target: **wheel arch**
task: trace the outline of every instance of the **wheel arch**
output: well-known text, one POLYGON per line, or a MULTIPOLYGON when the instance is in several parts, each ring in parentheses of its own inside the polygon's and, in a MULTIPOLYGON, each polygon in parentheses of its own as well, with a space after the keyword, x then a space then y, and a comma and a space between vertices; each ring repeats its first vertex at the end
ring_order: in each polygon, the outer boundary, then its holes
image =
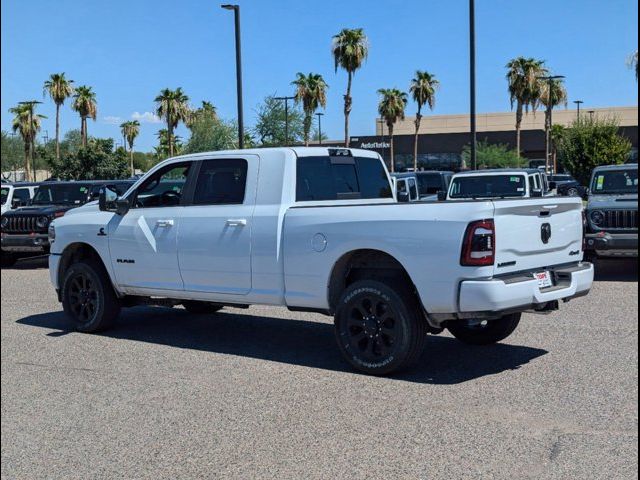
POLYGON ((83 260, 92 259, 100 263, 111 280, 112 284, 114 284, 110 271, 107 264, 96 249, 90 244, 83 242, 75 242, 66 246, 61 254, 57 275, 58 285, 61 287, 63 283, 65 274, 68 269, 72 264, 83 260))
POLYGON ((421 306, 422 304, 418 291, 407 270, 399 260, 392 255, 379 249, 357 249, 345 253, 335 262, 329 275, 327 292, 329 309, 331 313, 335 312, 335 308, 344 289, 357 280, 367 279, 383 281, 387 280, 399 281, 409 286, 421 306))

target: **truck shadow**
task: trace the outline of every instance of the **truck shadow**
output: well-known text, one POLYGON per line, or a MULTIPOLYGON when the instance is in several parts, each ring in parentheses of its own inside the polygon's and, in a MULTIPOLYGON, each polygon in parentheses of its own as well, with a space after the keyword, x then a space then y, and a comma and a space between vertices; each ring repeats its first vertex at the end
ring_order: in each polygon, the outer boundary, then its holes
POLYGON ((595 263, 595 281, 615 281, 638 282, 638 261, 635 259, 598 259, 595 263))
MULTIPOLYGON (((332 324, 306 320, 294 320, 228 312, 222 312, 215 316, 201 316, 191 315, 181 309, 139 307, 124 310, 116 326, 110 330, 101 334, 107 337, 246 357, 334 371, 354 372, 342 358, 336 345, 332 324)), ((430 336, 424 353, 419 362, 407 372, 390 377, 399 380, 430 384, 457 384, 515 369, 547 353, 545 350, 523 346, 502 344, 486 347, 468 347, 450 337, 430 336)), ((69 323, 62 312, 53 312, 26 317, 16 323, 56 330, 47 334, 51 337, 58 337, 70 334, 83 335, 71 331, 69 323)))

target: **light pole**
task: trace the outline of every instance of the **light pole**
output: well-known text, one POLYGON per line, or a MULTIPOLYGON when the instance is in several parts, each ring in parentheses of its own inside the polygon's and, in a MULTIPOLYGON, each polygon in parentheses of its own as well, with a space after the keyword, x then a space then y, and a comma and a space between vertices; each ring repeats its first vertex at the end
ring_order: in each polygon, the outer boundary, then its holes
POLYGON ((476 120, 476 65, 475 26, 475 4, 474 0, 469 0, 469 23, 470 45, 470 123, 471 145, 471 155, 472 169, 477 170, 477 143, 476 120))
POLYGON ((552 92, 554 80, 560 80, 566 77, 562 75, 551 75, 549 76, 541 76, 536 78, 539 80, 546 81, 548 90, 547 93, 548 98, 547 99, 549 113, 545 130, 546 138, 546 145, 545 169, 546 173, 550 173, 551 153, 551 138, 550 134, 552 125, 552 117, 553 103, 552 92))
MULTIPOLYGON (((34 108, 36 104, 40 104, 44 102, 34 100, 18 102, 21 105, 29 106, 29 158, 31 165, 31 167, 34 171, 34 181, 36 176, 35 161, 34 152, 35 134, 33 122, 33 118, 34 108)), ((28 165, 25 165, 25 180, 30 180, 30 173, 28 170, 28 165)))
POLYGON ((296 98, 293 96, 284 96, 282 97, 274 97, 275 100, 283 100, 285 104, 285 146, 287 146, 289 142, 288 125, 289 125, 288 112, 288 101, 296 98))
POLYGON ((577 105, 577 119, 579 122, 580 118, 580 105, 585 102, 581 101, 583 100, 576 100, 572 102, 577 105))
POLYGON ((595 111, 593 110, 589 110, 588 112, 590 116, 590 121, 593 122, 595 111))
POLYGON ((238 126, 238 145, 240 149, 244 149, 244 129, 243 114, 242 81, 241 58, 240 16, 240 9, 239 5, 224 4, 220 7, 227 10, 233 10, 234 14, 235 30, 236 67, 237 93, 238 126))
POLYGON ((321 121, 321 117, 325 114, 321 112, 318 112, 315 114, 318 118, 318 144, 321 145, 322 145, 322 138, 321 121))

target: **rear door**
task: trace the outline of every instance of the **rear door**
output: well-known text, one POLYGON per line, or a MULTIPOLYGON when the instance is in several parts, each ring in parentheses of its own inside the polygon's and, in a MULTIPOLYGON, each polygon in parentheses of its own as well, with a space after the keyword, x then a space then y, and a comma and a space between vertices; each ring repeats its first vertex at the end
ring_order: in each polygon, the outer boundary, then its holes
POLYGON ((243 295, 249 293, 252 286, 251 247, 253 211, 255 206, 259 158, 254 155, 246 155, 204 160, 199 167, 193 200, 183 211, 178 237, 178 257, 180 269, 186 291, 243 295))
POLYGON ((583 234, 582 213, 582 202, 576 198, 545 198, 534 199, 494 201, 495 210, 494 217, 496 232, 495 246, 496 250, 495 273, 499 274, 540 268, 579 261, 582 256, 582 238, 583 234))

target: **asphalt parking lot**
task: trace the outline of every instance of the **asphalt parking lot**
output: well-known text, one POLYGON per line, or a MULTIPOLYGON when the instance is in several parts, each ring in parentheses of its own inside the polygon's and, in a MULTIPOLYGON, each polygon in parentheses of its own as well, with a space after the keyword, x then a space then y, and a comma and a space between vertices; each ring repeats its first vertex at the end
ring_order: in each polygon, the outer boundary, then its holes
POLYGON ((272 308, 228 309, 214 317, 190 316, 183 309, 141 308, 127 310, 116 328, 102 335, 87 335, 71 332, 48 281, 46 262, 35 259, 1 271, 2 479, 76 478, 420 478, 637 478, 638 442, 638 323, 637 262, 604 262, 598 265, 598 279, 591 294, 563 306, 561 312, 548 316, 526 315, 517 332, 504 343, 490 347, 466 347, 447 335, 432 337, 418 366, 395 378, 376 378, 353 373, 338 354, 330 318, 272 308))

